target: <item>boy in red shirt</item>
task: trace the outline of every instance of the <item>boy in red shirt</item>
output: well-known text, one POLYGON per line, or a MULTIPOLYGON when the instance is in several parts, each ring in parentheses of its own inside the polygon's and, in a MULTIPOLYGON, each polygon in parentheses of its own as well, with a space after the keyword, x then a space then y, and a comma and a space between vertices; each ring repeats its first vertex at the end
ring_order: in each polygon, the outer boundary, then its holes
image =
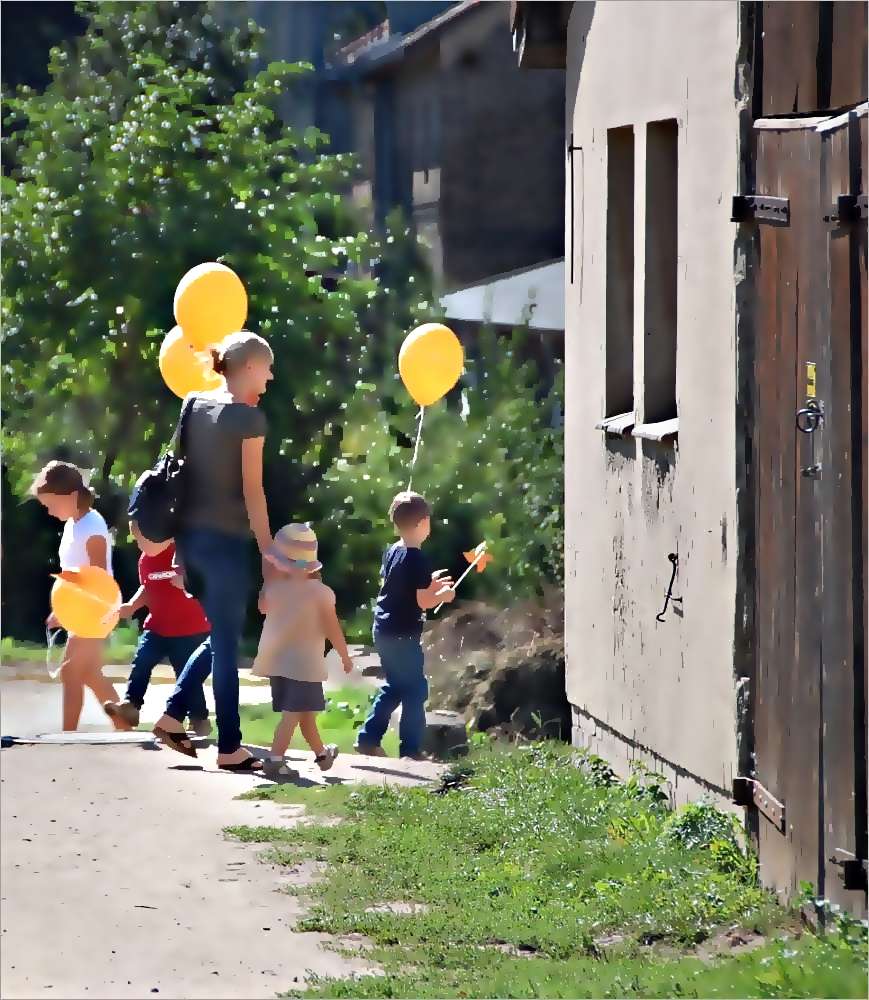
MULTIPOLYGON (((119 618, 128 619, 144 606, 149 609, 134 657, 124 702, 106 702, 103 708, 112 719, 118 717, 135 728, 139 723, 139 715, 154 666, 167 658, 178 677, 192 654, 209 638, 210 626, 200 603, 185 592, 182 578, 173 565, 175 547, 173 542, 153 543, 142 536, 135 521, 130 521, 130 530, 142 553, 138 566, 140 586, 134 596, 119 609, 119 618)), ((201 687, 192 702, 189 719, 190 729, 198 736, 208 736, 212 730, 204 694, 201 687)), ((210 647, 205 647, 203 655, 211 656, 210 647)))

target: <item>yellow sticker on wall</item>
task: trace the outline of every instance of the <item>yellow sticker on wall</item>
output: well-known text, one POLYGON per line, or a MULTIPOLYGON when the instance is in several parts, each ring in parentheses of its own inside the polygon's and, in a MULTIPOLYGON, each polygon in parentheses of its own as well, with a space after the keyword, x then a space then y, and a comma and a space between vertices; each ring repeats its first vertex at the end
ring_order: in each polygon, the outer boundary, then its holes
POLYGON ((816 363, 812 362, 808 362, 806 365, 806 380, 807 378, 806 395, 809 398, 816 398, 816 363))

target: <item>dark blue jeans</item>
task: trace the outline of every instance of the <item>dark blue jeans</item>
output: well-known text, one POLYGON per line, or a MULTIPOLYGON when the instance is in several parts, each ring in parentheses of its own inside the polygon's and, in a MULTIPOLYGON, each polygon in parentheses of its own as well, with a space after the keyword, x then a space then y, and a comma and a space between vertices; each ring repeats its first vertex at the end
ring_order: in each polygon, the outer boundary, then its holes
POLYGON ((358 734, 357 742, 360 748, 380 746, 393 712, 401 704, 402 711, 399 728, 400 752, 403 756, 417 754, 421 751, 425 729, 425 705, 428 695, 428 684, 424 672, 424 655, 419 637, 399 637, 384 635, 374 632, 374 642, 386 680, 379 693, 365 722, 358 734))
POLYGON ((238 649, 244 623, 250 582, 249 539, 205 529, 195 529, 180 533, 176 540, 178 556, 188 583, 201 602, 211 625, 211 637, 189 659, 167 704, 166 713, 181 723, 190 713, 192 700, 212 669, 219 753, 232 754, 241 744, 239 705, 238 649))
MULTIPOLYGON (((191 656, 201 648, 208 637, 207 633, 182 636, 163 636, 151 630, 144 630, 140 635, 126 691, 126 700, 141 709, 154 667, 167 658, 178 678, 191 656)), ((189 715, 191 719, 204 719, 209 716, 202 685, 195 691, 191 691, 189 703, 189 715)), ((207 653, 210 668, 210 648, 207 653)))

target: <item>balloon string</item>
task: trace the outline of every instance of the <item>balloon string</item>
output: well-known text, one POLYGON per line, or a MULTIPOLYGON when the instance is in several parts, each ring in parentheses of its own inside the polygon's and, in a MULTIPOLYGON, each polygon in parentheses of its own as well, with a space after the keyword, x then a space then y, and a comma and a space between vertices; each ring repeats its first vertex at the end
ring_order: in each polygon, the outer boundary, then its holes
POLYGON ((410 469, 410 474, 408 482, 407 490, 410 491, 412 486, 413 472, 417 458, 421 441, 421 436, 425 407, 421 406, 416 418, 418 422, 418 426, 415 444, 410 469))

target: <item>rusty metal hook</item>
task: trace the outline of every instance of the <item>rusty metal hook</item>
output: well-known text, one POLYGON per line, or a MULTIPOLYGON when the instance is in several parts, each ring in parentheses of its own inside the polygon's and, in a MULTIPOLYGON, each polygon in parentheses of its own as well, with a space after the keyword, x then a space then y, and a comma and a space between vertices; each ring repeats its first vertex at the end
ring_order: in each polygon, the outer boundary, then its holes
POLYGON ((672 592, 678 568, 678 555, 675 553, 670 553, 667 558, 672 563, 672 571, 670 580, 665 598, 665 603, 660 613, 656 617, 656 621, 663 623, 665 622, 664 616, 670 603, 682 603, 682 597, 673 597, 672 592))

